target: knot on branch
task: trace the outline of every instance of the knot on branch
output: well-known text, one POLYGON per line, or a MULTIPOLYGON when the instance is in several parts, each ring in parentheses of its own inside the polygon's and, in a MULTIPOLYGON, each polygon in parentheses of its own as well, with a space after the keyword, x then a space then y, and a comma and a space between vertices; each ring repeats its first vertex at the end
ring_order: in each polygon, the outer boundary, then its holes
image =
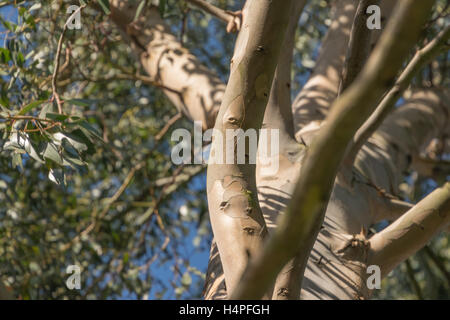
POLYGON ((370 241, 368 241, 365 235, 364 227, 360 234, 355 234, 342 245, 336 252, 341 258, 348 260, 361 261, 365 261, 367 257, 367 254, 370 248, 370 241))
MULTIPOLYGON (((222 198, 219 209, 229 216, 233 218, 239 218, 248 219, 253 209, 252 192, 246 189, 244 183, 241 178, 232 176, 226 176, 222 182, 223 193, 222 198)), ((246 234, 251 235, 255 234, 255 229, 251 226, 244 226, 243 230, 246 234)))
POLYGON ((282 297, 288 297, 289 295, 289 289, 287 288, 279 288, 277 291, 277 296, 282 297))
POLYGON ((242 25, 242 10, 237 11, 233 12, 229 11, 225 11, 231 16, 230 18, 227 25, 226 29, 227 33, 232 33, 236 32, 240 30, 242 25))

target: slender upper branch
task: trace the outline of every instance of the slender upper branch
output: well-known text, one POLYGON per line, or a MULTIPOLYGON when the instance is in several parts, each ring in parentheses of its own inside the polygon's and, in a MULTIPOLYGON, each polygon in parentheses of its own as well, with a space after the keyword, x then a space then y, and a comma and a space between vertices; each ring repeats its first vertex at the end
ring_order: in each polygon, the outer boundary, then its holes
POLYGON ((55 54, 54 70, 51 83, 52 85, 53 96, 56 101, 59 113, 62 113, 62 104, 59 95, 57 91, 57 81, 59 73, 60 63, 60 58, 64 36, 68 27, 68 25, 74 18, 78 14, 86 7, 86 4, 83 4, 75 10, 72 14, 67 20, 63 27, 63 29, 58 42, 56 56, 55 54))
POLYGON ((399 99, 414 77, 421 69, 427 63, 436 56, 449 48, 447 42, 450 36, 450 26, 448 26, 443 30, 429 43, 417 52, 399 77, 394 85, 379 104, 376 110, 357 132, 348 148, 348 153, 346 157, 346 163, 352 165, 358 152, 367 140, 378 128, 394 107, 398 99, 399 99))
MULTIPOLYGON (((302 141, 304 137, 304 133, 302 129, 306 128, 314 121, 322 121, 328 112, 331 104, 338 94, 339 85, 348 45, 352 23, 357 6, 357 2, 353 0, 341 0, 332 2, 333 21, 330 26, 326 35, 321 44, 320 52, 315 64, 314 71, 295 99, 292 105, 294 121, 294 128, 297 141, 302 141)), ((305 139, 306 143, 310 142, 305 139)))
MULTIPOLYGON (((232 62, 230 77, 225 92, 214 129, 225 136, 226 131, 260 129, 268 100, 276 67, 279 57, 291 10, 292 0, 253 0, 247 1, 244 11, 246 22, 238 37, 232 62)), ((247 160, 256 157, 256 150, 245 147, 245 164, 237 163, 235 156, 232 164, 209 163, 208 168, 207 181, 208 201, 211 223, 221 258, 228 292, 233 292, 249 260, 260 251, 262 241, 267 233, 267 229, 257 196, 255 166, 247 160)), ((236 153, 236 139, 228 134, 225 139, 213 138, 212 152, 228 156, 230 152, 227 146, 233 146, 236 153)))
POLYGON ((347 55, 342 74, 342 77, 339 90, 340 95, 355 79, 362 69, 370 53, 371 39, 371 29, 367 28, 366 22, 367 20, 367 16, 366 11, 369 6, 378 4, 381 0, 360 0, 355 16, 352 28, 347 55))

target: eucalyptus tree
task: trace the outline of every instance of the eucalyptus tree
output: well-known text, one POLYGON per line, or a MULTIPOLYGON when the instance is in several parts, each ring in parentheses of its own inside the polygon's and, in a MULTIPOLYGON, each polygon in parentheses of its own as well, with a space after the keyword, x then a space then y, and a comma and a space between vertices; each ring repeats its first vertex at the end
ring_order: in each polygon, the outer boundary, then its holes
POLYGON ((417 0, 343 0, 151 1, 104 0, 75 2, 61 1, 0 1, 2 22, 0 128, 3 132, 0 179, 1 194, 0 257, 1 296, 28 298, 173 298, 199 297, 202 284, 205 299, 368 299, 374 294, 379 298, 448 298, 450 276, 448 272, 448 229, 450 224, 449 143, 450 92, 448 88, 448 7, 445 1, 417 0), (226 131, 277 131, 276 138, 259 136, 259 146, 275 152, 260 152, 254 164, 256 148, 244 146, 244 162, 210 162, 206 165, 172 163, 173 131, 191 127, 194 121, 206 132, 214 129, 209 158, 236 150, 246 136, 225 136, 226 131), (69 292, 65 286, 67 264, 82 266, 82 290, 69 292), (199 266, 192 253, 205 251, 211 245, 209 264, 205 275, 207 256, 199 266), (266 170, 267 164, 277 162, 277 171, 266 170), (376 282, 385 277, 381 292, 376 282))

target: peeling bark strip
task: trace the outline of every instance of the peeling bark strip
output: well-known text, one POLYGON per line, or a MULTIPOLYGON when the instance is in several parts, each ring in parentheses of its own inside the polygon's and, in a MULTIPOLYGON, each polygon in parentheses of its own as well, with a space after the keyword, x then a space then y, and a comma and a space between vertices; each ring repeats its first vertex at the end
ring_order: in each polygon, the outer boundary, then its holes
MULTIPOLYGON (((288 17, 291 10, 291 1, 281 0, 251 0, 246 3, 243 13, 245 20, 237 40, 234 56, 232 60, 231 73, 215 125, 215 129, 223 133, 228 129, 260 129, 269 95, 276 66, 287 26, 288 17)), ((262 242, 267 232, 266 225, 258 202, 255 178, 255 165, 246 164, 242 165, 233 164, 231 165, 209 165, 207 177, 208 199, 211 223, 223 265, 227 289, 231 292, 235 289, 250 258, 260 250, 262 242)), ((218 148, 214 140, 211 148, 218 148)))
POLYGON ((238 299, 259 299, 271 285, 284 264, 298 252, 303 252, 302 263, 304 269, 310 252, 324 219, 324 215, 335 179, 337 170, 344 155, 346 146, 358 128, 376 107, 378 101, 386 90, 392 85, 396 75, 417 39, 422 28, 429 14, 434 1, 428 0, 404 0, 399 3, 386 30, 357 80, 342 96, 333 103, 325 125, 320 131, 308 152, 302 167, 300 176, 286 214, 282 217, 274 234, 261 254, 257 256, 244 275, 243 280, 231 297, 238 299))

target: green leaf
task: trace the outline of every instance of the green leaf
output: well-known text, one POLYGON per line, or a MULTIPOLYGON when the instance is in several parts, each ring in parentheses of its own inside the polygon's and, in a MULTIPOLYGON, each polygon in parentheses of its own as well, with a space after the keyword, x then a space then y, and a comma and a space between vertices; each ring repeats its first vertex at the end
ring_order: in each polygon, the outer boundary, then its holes
POLYGON ((47 100, 37 100, 39 101, 35 101, 29 104, 24 107, 19 111, 18 115, 24 115, 33 109, 45 102, 47 100))
POLYGON ((61 144, 65 152, 67 152, 70 156, 75 157, 79 157, 79 153, 78 152, 75 148, 69 141, 67 138, 63 138, 61 144))
POLYGON ((68 99, 70 100, 65 100, 66 103, 72 104, 74 105, 86 107, 91 105, 92 104, 92 100, 84 99, 68 99))
POLYGON ((4 63, 4 64, 8 63, 11 59, 11 54, 9 50, 5 48, 0 48, 0 63, 4 63))
POLYGON ((65 186, 66 182, 64 173, 62 169, 50 169, 48 177, 51 181, 58 185, 62 185, 65 186))
POLYGON ((181 280, 181 284, 185 286, 190 286, 190 285, 192 281, 192 279, 189 273, 187 272, 185 272, 182 277, 181 280))
POLYGON ((36 151, 32 144, 32 142, 27 135, 19 133, 14 133, 10 135, 9 139, 10 140, 5 143, 3 148, 6 150, 14 150, 17 152, 23 152, 24 149, 28 154, 31 157, 37 161, 41 163, 43 163, 43 161, 39 155, 36 151))
POLYGON ((137 8, 135 16, 134 21, 137 21, 142 11, 146 4, 147 0, 142 0, 139 4, 137 8))
POLYGON ((67 115, 56 113, 46 113, 46 118, 49 119, 57 121, 63 121, 69 118, 69 116, 67 115))
POLYGON ((107 0, 97 0, 97 1, 103 10, 107 15, 109 15, 111 11, 110 12, 110 8, 109 1, 107 0))
POLYGON ((83 120, 82 120, 78 123, 80 127, 80 128, 85 135, 90 139, 95 138, 101 141, 103 141, 103 139, 100 134, 101 133, 98 133, 96 129, 90 125, 87 121, 83 120))
POLYGON ((67 140, 67 143, 71 143, 69 144, 79 153, 83 152, 88 150, 88 144, 90 144, 90 141, 81 132, 81 131, 70 132, 59 132, 55 134, 54 135, 55 140, 60 141, 64 144, 64 141, 67 140), (81 134, 76 134, 79 133, 81 134))
POLYGON ((14 153, 12 156, 12 164, 13 168, 19 167, 23 170, 22 160, 21 155, 20 153, 14 153))
POLYGON ((86 151, 89 154, 93 154, 95 151, 95 146, 92 142, 90 138, 80 129, 78 127, 74 130, 70 132, 64 131, 61 133, 57 133, 53 136, 58 140, 62 139, 63 137, 64 136, 69 139, 69 142, 74 146, 77 151, 81 153, 86 151), (61 138, 58 134, 62 134, 61 138))
POLYGON ((42 109, 40 113, 39 114, 39 118, 45 119, 48 111, 50 110, 51 106, 51 104, 46 104, 42 109))
POLYGON ((49 159, 60 165, 63 165, 63 160, 57 149, 56 145, 53 144, 55 143, 48 143, 44 152, 43 156, 45 159, 49 159))
POLYGON ((25 59, 22 53, 20 51, 17 55, 17 57, 16 62, 19 67, 23 67, 25 60, 25 59))

